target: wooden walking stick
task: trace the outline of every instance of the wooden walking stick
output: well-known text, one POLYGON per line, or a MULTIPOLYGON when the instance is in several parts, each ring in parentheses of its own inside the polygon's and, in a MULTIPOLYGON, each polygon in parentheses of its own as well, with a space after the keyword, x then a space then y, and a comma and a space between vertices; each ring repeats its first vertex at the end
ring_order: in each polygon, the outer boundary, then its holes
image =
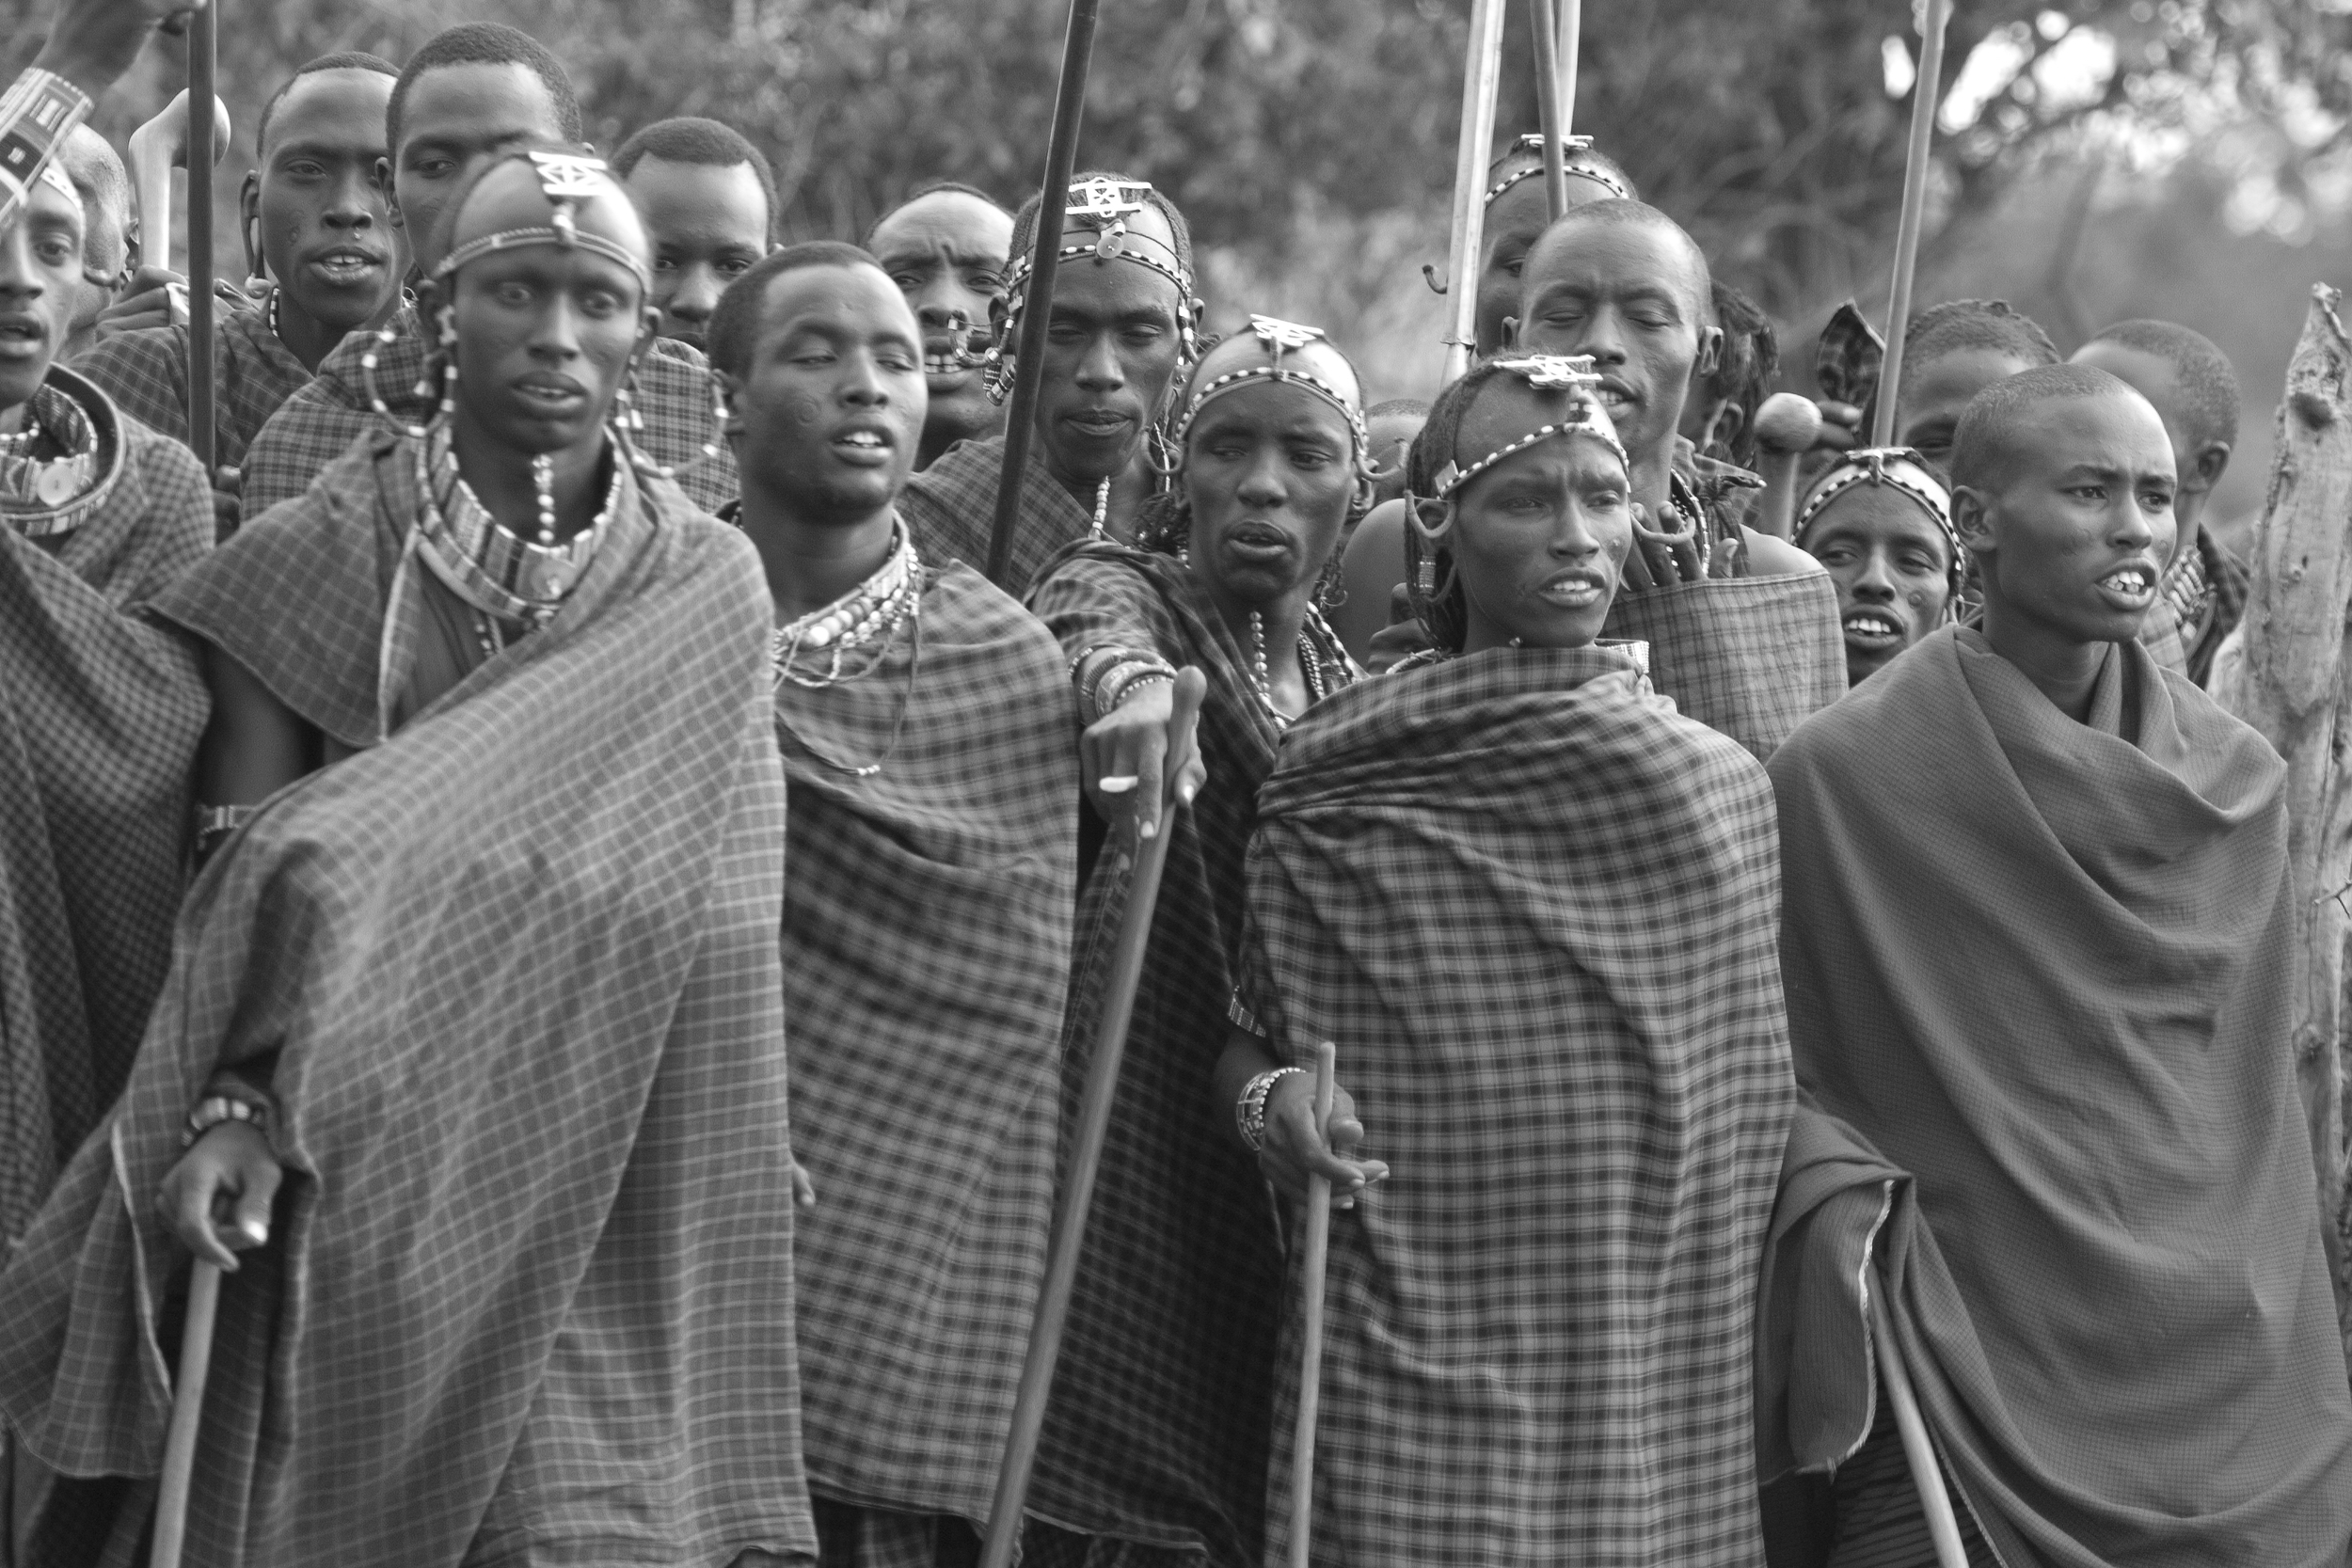
POLYGON ((192 18, 187 33, 189 105, 187 119, 189 298, 188 404, 190 444, 210 483, 216 467, 215 358, 215 260, 213 229, 216 121, 210 110, 215 100, 217 5, 208 5, 192 18))
POLYGON ((1922 50, 1915 81, 1890 300, 1886 347, 1878 385, 1870 445, 1883 449, 1894 444, 1897 397, 1923 216, 1928 160, 1936 109, 1946 31, 1952 0, 1925 0, 1922 50))
POLYGON ((1901 1348, 1897 1341, 1885 1304, 1886 1284, 1883 1270, 1873 1270, 1867 1283, 1873 1336, 1901 1443, 1922 1503, 1939 1568, 1969 1568, 1956 1519, 1938 1460, 1919 1409, 1901 1348))
POLYGON ((1559 125, 1563 138, 1573 133, 1580 60, 1581 0, 1558 0, 1557 58, 1558 62, 1559 125))
POLYGON ((1100 0, 1072 0, 1027 281, 1015 350, 1014 375, 985 575, 1000 587, 1016 594, 1026 585, 1005 583, 1041 387, 1039 367, 1044 355, 1070 183, 1073 176, 1100 0))
POLYGON ((1457 149, 1447 278, 1451 328, 1446 343, 1443 381, 1453 383, 1467 371, 1475 341, 1478 273, 1482 255, 1485 174, 1490 152, 1496 106, 1504 0, 1473 0, 1457 149))
POLYGON ((1016 1397, 1009 1435, 992 1501, 980 1568, 1009 1568, 1019 1542, 1022 1519, 1075 1278, 1168 847, 1174 833, 1173 785, 1192 750, 1192 736, 1206 688, 1199 670, 1185 669, 1175 683, 1171 729, 1183 744, 1170 746, 1163 773, 1166 790, 1156 833, 1136 844, 1134 868, 1102 997, 1093 1050, 1078 1107, 1070 1160, 1057 1209, 1044 1275, 1016 1397))
POLYGON ((1539 132, 1542 139, 1548 221, 1555 222, 1566 209, 1565 152, 1565 127, 1562 117, 1557 55, 1557 38, 1553 0, 1530 0, 1532 28, 1534 39, 1539 132))
POLYGON ((150 1568, 180 1568, 192 1475, 222 1275, 218 1266, 199 1259, 192 1269, 152 1535, 150 1568))
MULTIPOLYGON (((1301 1274, 1301 1367, 1292 1463, 1289 1568, 1308 1568, 1312 1512, 1312 1481, 1323 1348, 1325 1294, 1332 1193, 1329 1178, 1316 1176, 1310 1179, 1301 1274)), ((1327 1040, 1318 1047, 1314 1096, 1316 1133, 1326 1142, 1336 1092, 1336 1045, 1327 1040)))

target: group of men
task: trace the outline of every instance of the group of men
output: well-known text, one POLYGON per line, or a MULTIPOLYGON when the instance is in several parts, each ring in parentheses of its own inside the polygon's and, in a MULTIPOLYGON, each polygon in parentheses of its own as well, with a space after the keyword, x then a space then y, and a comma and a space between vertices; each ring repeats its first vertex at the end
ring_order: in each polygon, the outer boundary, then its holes
POLYGON ((190 1564, 975 1565, 989 1526, 1106 989, 1143 930, 1136 1005, 1018 1540, 1025 1562, 1241 1567, 1285 1557, 1298 1517, 1318 1564, 1931 1564, 1943 1500, 1972 1564, 2340 1564, 2352 1542, 2352 1395, 2285 1028, 2294 927, 2280 760, 2200 689, 2248 588, 2201 515, 2236 436, 2229 364, 2187 327, 2124 322, 2073 357, 2006 306, 1962 300, 1924 311, 1892 386, 1859 336, 1793 494, 1748 471, 1778 353, 1770 324, 1597 149, 1567 147, 1569 206, 1549 210, 1541 136, 1508 147, 1488 176, 1473 370, 1427 402, 1377 403, 1322 330, 1263 316, 1210 340, 1185 217, 1163 191, 1113 170, 1075 181, 1051 301, 1033 297, 1038 213, 951 182, 919 187, 856 244, 784 244, 767 158, 716 120, 666 119, 598 155, 561 63, 512 27, 467 23, 395 63, 342 53, 305 65, 270 98, 241 200, 250 284, 220 317, 210 471, 186 448, 190 346, 112 151, 80 121, 183 0, 63 0, 42 55, 0 102, 0 1564, 130 1564, 170 1532, 190 1564), (1294 1512, 1304 1205, 1333 1192, 1323 1434, 1294 1512), (221 1273, 185 1500, 158 1488, 198 1264, 221 1273), (1003 394, 1036 389, 1024 471, 1008 475, 1003 394), (1018 496, 1003 576, 984 577, 1000 483, 1018 496), (1152 839, 1167 840, 1157 908, 1130 908, 1152 839), (1900 446, 1862 449, 1852 434, 1888 398, 1900 446), (1327 1117, 1310 1070, 1327 1039, 1340 1066, 1327 1117))

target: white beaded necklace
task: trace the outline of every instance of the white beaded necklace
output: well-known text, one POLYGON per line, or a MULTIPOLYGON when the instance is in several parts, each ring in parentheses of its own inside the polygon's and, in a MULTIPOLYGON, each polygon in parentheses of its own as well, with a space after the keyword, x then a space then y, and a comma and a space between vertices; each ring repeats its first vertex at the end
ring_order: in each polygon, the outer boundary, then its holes
POLYGON ((859 678, 879 666, 898 626, 919 616, 920 562, 905 526, 894 518, 892 551, 881 568, 849 594, 776 629, 771 642, 771 659, 776 681, 816 689, 859 678), (871 644, 874 654, 860 668, 844 672, 844 657, 871 644), (804 648, 825 657, 823 672, 804 672, 798 664, 804 648))
POLYGON ((1089 538, 1099 541, 1107 538, 1107 512, 1111 491, 1111 480, 1107 476, 1099 482, 1093 506, 1089 538))

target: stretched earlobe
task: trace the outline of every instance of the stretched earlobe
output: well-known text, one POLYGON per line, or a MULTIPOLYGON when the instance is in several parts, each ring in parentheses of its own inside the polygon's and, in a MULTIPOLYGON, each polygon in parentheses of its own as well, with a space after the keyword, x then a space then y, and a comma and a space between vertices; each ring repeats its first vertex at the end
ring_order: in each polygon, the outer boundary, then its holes
POLYGON ((720 426, 723 434, 729 436, 740 436, 744 431, 746 422, 740 404, 740 384, 736 375, 727 372, 715 370, 710 372, 715 387, 720 426))
POLYGON ((1501 341, 1503 350, 1515 352, 1519 348, 1518 339, 1519 318, 1513 316, 1507 316, 1502 321, 1501 333, 1501 341))

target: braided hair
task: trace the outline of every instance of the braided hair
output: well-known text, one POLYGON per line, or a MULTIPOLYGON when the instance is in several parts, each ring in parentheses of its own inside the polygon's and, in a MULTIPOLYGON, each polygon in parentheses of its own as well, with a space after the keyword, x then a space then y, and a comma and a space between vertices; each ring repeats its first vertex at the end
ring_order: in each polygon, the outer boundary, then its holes
POLYGON ((1425 538, 1416 521, 1422 508, 1451 507, 1434 499, 1439 487, 1438 473, 1455 461, 1460 426, 1481 390, 1502 373, 1494 361, 1477 365, 1439 393, 1406 455, 1405 553, 1411 605, 1432 644, 1446 654, 1459 654, 1467 637, 1467 598, 1455 569, 1451 529, 1434 542, 1425 538), (1421 568, 1425 558, 1431 564, 1431 590, 1422 592, 1421 568))

